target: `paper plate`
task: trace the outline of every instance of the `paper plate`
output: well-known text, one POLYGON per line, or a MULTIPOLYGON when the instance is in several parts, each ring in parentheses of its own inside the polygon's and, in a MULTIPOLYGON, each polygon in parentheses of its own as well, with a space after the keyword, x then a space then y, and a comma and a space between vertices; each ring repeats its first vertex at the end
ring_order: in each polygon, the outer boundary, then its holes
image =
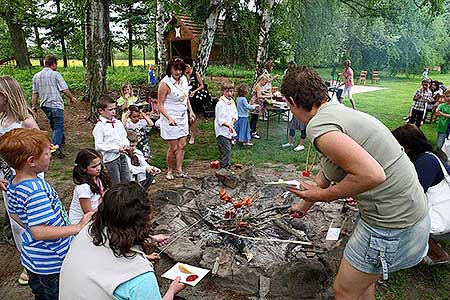
POLYGON ((176 264, 171 268, 163 274, 161 275, 164 279, 165 278, 172 280, 176 280, 174 279, 179 276, 181 277, 180 283, 181 282, 188 285, 193 286, 197 285, 209 272, 210 270, 197 267, 189 265, 190 264, 180 263, 179 262, 176 264), (197 275, 198 277, 196 280, 192 281, 186 281, 186 278, 191 275, 197 275), (190 271, 190 274, 184 273, 180 271, 180 265, 183 265, 186 269, 190 271))

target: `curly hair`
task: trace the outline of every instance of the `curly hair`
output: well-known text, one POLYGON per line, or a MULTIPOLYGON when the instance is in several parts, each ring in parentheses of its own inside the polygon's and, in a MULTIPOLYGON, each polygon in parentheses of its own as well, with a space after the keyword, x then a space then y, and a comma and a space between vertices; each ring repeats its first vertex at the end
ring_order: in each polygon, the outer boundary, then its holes
POLYGON ((392 131, 392 133, 399 143, 405 150, 406 153, 412 162, 414 163, 419 155, 425 152, 432 152, 437 155, 441 156, 440 154, 433 151, 433 147, 430 143, 425 136, 422 131, 413 124, 407 124, 397 128, 392 131))
POLYGON ((108 189, 104 195, 103 200, 99 206, 97 211, 93 216, 93 222, 89 228, 89 233, 93 238, 94 245, 99 246, 103 246, 107 245, 113 252, 116 257, 134 257, 135 255, 131 249, 135 245, 143 247, 144 251, 148 252, 150 245, 147 241, 151 233, 150 218, 151 208, 147 193, 143 187, 134 181, 117 184, 108 189))
MULTIPOLYGON (((79 151, 76 157, 74 165, 73 174, 73 180, 74 184, 79 185, 84 184, 88 184, 93 194, 100 194, 100 188, 94 181, 92 177, 86 171, 87 168, 91 163, 94 159, 98 158, 102 161, 101 155, 95 150, 91 148, 86 148, 79 151)), ((104 165, 102 164, 100 173, 99 178, 103 186, 103 189, 108 189, 111 185, 111 181, 109 176, 104 165)))
POLYGON ((281 92, 291 104, 295 104, 301 107, 308 112, 312 110, 313 107, 319 107, 324 102, 328 100, 328 89, 324 82, 318 73, 310 67, 300 66, 291 69, 284 77, 281 86, 281 92))

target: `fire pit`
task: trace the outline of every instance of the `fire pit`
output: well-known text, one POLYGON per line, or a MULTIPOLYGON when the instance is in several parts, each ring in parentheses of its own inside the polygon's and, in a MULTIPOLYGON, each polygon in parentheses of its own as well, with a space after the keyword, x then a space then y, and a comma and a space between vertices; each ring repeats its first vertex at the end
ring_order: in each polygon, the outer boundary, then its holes
POLYGON ((239 294, 250 295, 272 299, 328 299, 332 293, 331 285, 341 257, 344 243, 352 227, 354 219, 355 209, 340 201, 316 204, 304 218, 290 218, 288 208, 299 199, 282 187, 265 185, 265 182, 277 180, 281 176, 291 180, 295 173, 280 173, 248 168, 226 178, 214 174, 186 179, 182 185, 170 190, 160 190, 149 195, 161 213, 152 220, 155 232, 170 235, 170 244, 161 251, 173 260, 197 265, 211 270, 211 281, 226 290, 231 290, 239 294), (342 229, 339 241, 327 241, 325 237, 331 224, 342 229), (234 188, 224 187, 224 183, 234 188))

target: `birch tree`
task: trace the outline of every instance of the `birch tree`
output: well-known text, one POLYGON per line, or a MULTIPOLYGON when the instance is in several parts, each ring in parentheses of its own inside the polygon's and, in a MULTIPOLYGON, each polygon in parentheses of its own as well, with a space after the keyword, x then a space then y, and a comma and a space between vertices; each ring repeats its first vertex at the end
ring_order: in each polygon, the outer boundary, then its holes
POLYGON ((261 19, 259 31, 258 42, 257 54, 256 59, 256 77, 262 74, 264 67, 265 62, 268 57, 270 36, 269 36, 272 25, 273 17, 273 11, 276 1, 274 0, 258 0, 257 4, 261 11, 261 19))
POLYGON ((205 22, 202 32, 196 58, 194 65, 195 69, 199 72, 202 77, 205 75, 209 60, 210 55, 214 40, 217 27, 217 21, 223 6, 224 0, 211 0, 208 11, 210 12, 205 22))
POLYGON ((106 78, 108 63, 108 56, 110 36, 109 25, 109 12, 110 0, 87 0, 86 3, 85 27, 86 51, 86 90, 85 99, 91 103, 91 114, 90 118, 93 122, 97 113, 97 100, 99 96, 106 92, 106 78))
POLYGON ((158 77, 162 77, 165 72, 166 64, 166 49, 164 41, 164 33, 166 24, 165 23, 165 14, 163 0, 156 0, 157 4, 156 29, 155 28, 156 33, 157 59, 158 77))

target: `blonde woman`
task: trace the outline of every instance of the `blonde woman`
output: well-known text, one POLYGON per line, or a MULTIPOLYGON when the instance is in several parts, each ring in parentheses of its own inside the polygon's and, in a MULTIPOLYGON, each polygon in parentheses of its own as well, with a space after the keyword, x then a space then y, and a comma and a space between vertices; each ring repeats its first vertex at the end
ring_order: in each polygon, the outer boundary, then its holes
POLYGON ((270 77, 265 74, 261 74, 263 75, 259 76, 252 90, 253 92, 251 102, 252 105, 257 105, 257 107, 251 112, 250 126, 252 137, 256 139, 261 139, 256 130, 259 115, 263 117, 266 112, 266 107, 265 103, 266 99, 272 98, 272 93, 264 94, 263 87, 270 81, 270 77))
MULTIPOLYGON (((18 128, 39 128, 35 120, 34 120, 31 108, 28 105, 23 90, 17 81, 11 77, 7 76, 0 76, 0 136, 11 130, 18 128)), ((8 208, 8 201, 6 193, 6 187, 14 172, 5 161, 0 159, 0 189, 2 190, 5 207, 8 208)), ((14 242, 19 252, 20 252, 22 243, 21 236, 24 230, 21 226, 8 216, 10 223, 7 222, 3 230, 5 236, 9 236, 8 232, 12 231, 14 242)), ((25 268, 19 278, 19 283, 22 285, 28 285, 28 277, 25 268)))

